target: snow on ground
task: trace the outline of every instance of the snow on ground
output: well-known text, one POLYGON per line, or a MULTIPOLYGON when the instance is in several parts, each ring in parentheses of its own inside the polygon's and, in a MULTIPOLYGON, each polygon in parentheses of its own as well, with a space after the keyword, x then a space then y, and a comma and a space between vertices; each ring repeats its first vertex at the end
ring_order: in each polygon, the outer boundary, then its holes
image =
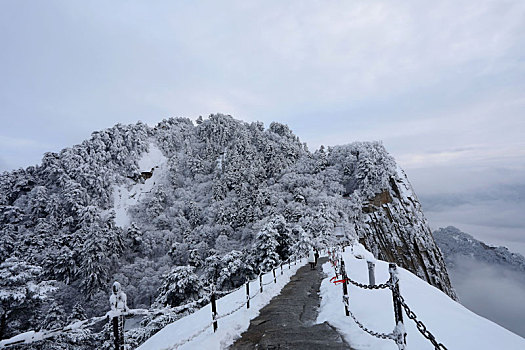
MULTIPOLYGON (((443 293, 403 268, 398 268, 401 294, 411 309, 437 339, 449 349, 472 349, 483 350, 494 349, 517 350, 525 349, 525 339, 486 319, 472 312, 443 293)), ((368 349, 389 350, 397 349, 397 345, 391 340, 378 339, 366 333, 355 324, 351 317, 345 316, 342 300, 342 284, 335 285, 328 280, 334 276, 334 270, 329 262, 322 266, 328 276, 321 284, 321 306, 317 321, 319 323, 326 321, 337 329, 351 346, 357 350, 368 349)), ((349 284, 350 311, 368 328, 376 332, 389 333, 394 329, 394 317, 391 291, 387 290, 365 290, 349 284)), ((363 283, 368 283, 368 271, 366 259, 357 259, 347 247, 343 255, 348 276, 353 280, 363 283)), ((407 334, 407 349, 434 349, 433 345, 419 333, 413 321, 404 314, 404 321, 407 334)), ((389 279, 388 262, 376 260, 376 284, 383 283, 389 279)), ((354 249, 362 254, 363 247, 359 245, 354 249)))
POLYGON ((163 155, 161 150, 153 143, 150 143, 148 152, 144 153, 138 163, 139 169, 139 173, 153 171, 151 178, 134 183, 131 179, 129 183, 113 187, 113 194, 115 217, 115 221, 116 225, 125 228, 129 226, 131 222, 130 218, 127 212, 127 208, 137 204, 147 193, 151 192, 155 185, 161 182, 162 178, 166 172, 168 159, 163 155))
MULTIPOLYGON (((272 298, 279 294, 282 289, 299 268, 307 263, 305 258, 288 268, 287 264, 283 268, 283 275, 280 274, 280 269, 276 269, 277 283, 272 282, 273 277, 271 271, 263 276, 263 283, 271 283, 263 287, 263 293, 256 296, 251 300, 249 309, 244 306, 233 314, 218 320, 218 331, 214 333, 210 324, 212 320, 210 303, 192 314, 169 324, 140 346, 137 350, 162 350, 173 349, 175 344, 179 343, 206 328, 203 333, 176 349, 224 349, 231 345, 249 326, 251 320, 259 315, 259 310, 270 302, 272 298)), ((228 313, 246 301, 245 287, 243 285, 240 289, 225 296, 217 301, 217 311, 219 316, 228 313)), ((259 280, 250 283, 250 295, 255 295, 259 289, 259 280)))

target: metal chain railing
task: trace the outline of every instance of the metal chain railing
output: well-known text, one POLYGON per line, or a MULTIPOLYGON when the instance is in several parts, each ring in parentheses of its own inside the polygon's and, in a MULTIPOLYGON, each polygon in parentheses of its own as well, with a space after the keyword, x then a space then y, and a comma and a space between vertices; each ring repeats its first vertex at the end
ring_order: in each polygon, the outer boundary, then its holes
MULTIPOLYGON (((394 300, 394 309, 396 308, 396 304, 403 309, 409 318, 416 323, 418 331, 428 340, 432 343, 436 350, 448 350, 443 344, 438 342, 433 334, 428 330, 423 322, 417 319, 417 316, 409 307, 399 292, 397 273, 395 271, 395 264, 391 264, 390 269, 392 269, 390 279, 385 283, 376 285, 374 284, 363 284, 355 281, 346 276, 344 268, 344 262, 339 255, 334 252, 330 257, 330 261, 335 269, 338 264, 338 260, 341 259, 341 268, 340 272, 343 277, 341 280, 334 281, 335 284, 348 282, 357 287, 370 290, 387 289, 391 289, 394 300)), ((377 338, 394 340, 398 345, 400 349, 404 349, 406 343, 404 339, 406 333, 398 328, 399 324, 394 328, 394 331, 388 334, 376 332, 365 327, 354 315, 349 308, 349 297, 343 294, 343 303, 347 312, 358 326, 367 333, 377 338)), ((396 313, 396 323, 399 316, 402 325, 402 317, 396 313)), ((401 313, 401 309, 397 310, 401 313)), ((334 277, 331 282, 336 278, 334 277)))
MULTIPOLYGON (((213 323, 218 320, 228 316, 234 313, 239 310, 247 304, 248 299, 237 307, 228 313, 217 316, 208 324, 203 328, 193 334, 189 337, 186 338, 167 348, 167 350, 174 350, 191 341, 203 333, 208 329, 212 327, 213 323)), ((249 300, 254 299, 261 292, 257 291, 257 292, 250 296, 249 295, 249 300)), ((254 279, 249 282, 255 282, 258 279, 254 279)))
POLYGON ((396 293, 396 295, 399 299, 400 303, 408 317, 410 319, 416 323, 417 328, 420 333, 434 345, 435 349, 440 350, 448 350, 443 344, 438 342, 433 334, 429 331, 427 329, 423 322, 417 319, 417 316, 410 308, 406 303, 404 299, 400 294, 396 293))
MULTIPOLYGON (((231 315, 238 311, 242 308, 247 305, 247 303, 261 293, 258 289, 253 295, 247 296, 246 300, 230 311, 224 314, 218 315, 212 315, 212 321, 203 328, 198 331, 191 336, 182 340, 168 348, 167 350, 173 350, 191 341, 203 333, 209 328, 216 322, 221 319, 231 315)), ((267 271, 261 271, 258 275, 263 275, 273 270, 271 269, 267 271)), ((246 283, 251 283, 258 280, 258 277, 253 279, 246 283)), ((282 263, 290 262, 291 264, 290 258, 282 263)), ((240 289, 244 285, 232 291, 236 291, 240 289)), ((270 285, 273 282, 265 283, 270 285)))

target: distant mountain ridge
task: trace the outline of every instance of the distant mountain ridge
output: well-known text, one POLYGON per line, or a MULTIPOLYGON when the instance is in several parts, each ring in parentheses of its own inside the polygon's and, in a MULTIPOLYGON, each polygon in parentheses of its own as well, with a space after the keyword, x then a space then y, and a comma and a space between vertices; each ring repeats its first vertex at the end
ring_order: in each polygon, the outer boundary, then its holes
POLYGON ((435 230, 433 235, 444 256, 448 271, 460 301, 463 305, 476 313, 493 321, 525 338, 525 325, 524 321, 525 307, 525 259, 522 254, 512 252, 505 247, 498 247, 490 246, 453 226, 435 230))
POLYGON ((455 257, 462 256, 473 258, 491 265, 500 265, 515 271, 525 273, 525 257, 518 253, 511 252, 508 248, 501 246, 497 247, 488 245, 481 241, 453 226, 450 226, 433 231, 433 235, 436 242, 442 251, 447 265, 452 268, 455 266, 455 257))

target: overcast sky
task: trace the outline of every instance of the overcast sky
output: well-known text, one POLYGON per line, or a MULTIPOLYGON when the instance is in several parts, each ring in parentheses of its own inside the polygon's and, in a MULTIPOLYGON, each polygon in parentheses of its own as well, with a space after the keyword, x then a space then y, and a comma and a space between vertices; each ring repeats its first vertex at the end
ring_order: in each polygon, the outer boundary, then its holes
POLYGON ((45 151, 58 151, 88 138, 92 131, 140 120, 152 125, 169 116, 195 117, 220 112, 242 120, 287 123, 311 149, 361 140, 381 140, 409 175, 433 227, 453 225, 492 244, 504 244, 525 254, 525 222, 515 215, 524 215, 525 171, 525 4, 524 0, 378 1, 93 1, 0 1, 0 171, 37 164, 45 151), (514 199, 505 198, 513 188, 520 188, 514 199), (474 199, 473 193, 491 193, 488 197, 474 199), (471 198, 459 208, 457 198, 471 198))

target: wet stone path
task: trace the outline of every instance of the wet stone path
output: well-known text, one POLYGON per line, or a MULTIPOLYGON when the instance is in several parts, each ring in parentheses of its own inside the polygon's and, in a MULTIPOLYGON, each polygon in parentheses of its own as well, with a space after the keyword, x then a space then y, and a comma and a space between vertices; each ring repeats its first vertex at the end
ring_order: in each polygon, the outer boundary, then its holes
POLYGON ((281 294, 273 298, 269 304, 262 308, 258 317, 252 320, 249 327, 229 349, 236 350, 256 349, 260 350, 289 349, 314 350, 321 349, 351 349, 338 332, 327 323, 315 324, 320 303, 320 285, 323 278, 322 265, 328 258, 320 258, 315 270, 311 270, 309 265, 300 268, 287 285, 282 289, 281 294))

